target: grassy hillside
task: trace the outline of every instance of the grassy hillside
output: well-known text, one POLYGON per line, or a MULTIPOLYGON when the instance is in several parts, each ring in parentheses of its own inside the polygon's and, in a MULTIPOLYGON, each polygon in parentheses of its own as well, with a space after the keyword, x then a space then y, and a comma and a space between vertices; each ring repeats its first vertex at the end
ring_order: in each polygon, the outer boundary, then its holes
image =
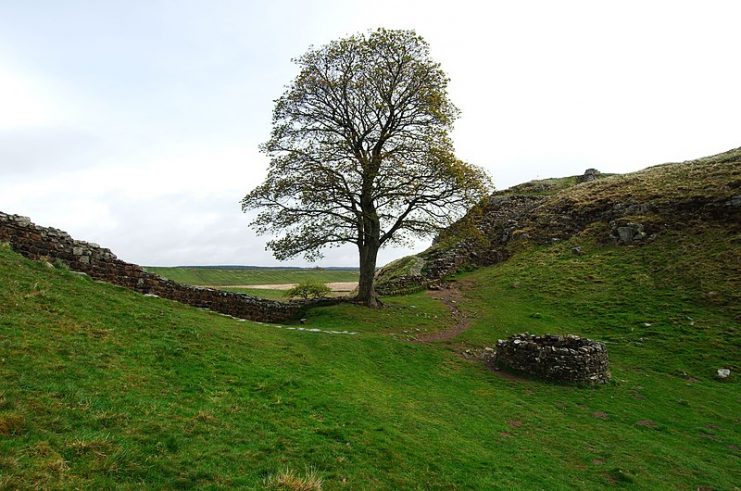
POLYGON ((694 235, 665 235, 644 247, 605 247, 585 237, 547 247, 531 247, 504 263, 459 276, 462 308, 473 320, 470 330, 445 343, 421 344, 407 341, 421 333, 449 327, 453 322, 446 307, 423 293, 387 299, 387 307, 377 312, 346 304, 311 311, 306 328, 357 332, 353 335, 306 332, 235 320, 97 282, 23 258, 3 247, 0 252, 0 488, 39 488, 281 488, 278 477, 288 469, 300 476, 312 473, 323 480, 323 489, 586 489, 621 485, 641 489, 733 489, 741 480, 739 465, 739 346, 737 300, 738 240, 724 229, 699 228, 694 235), (594 389, 554 385, 495 373, 458 353, 495 343, 496 339, 522 330, 583 334, 608 341, 614 382, 594 389), (731 381, 719 382, 712 376, 721 365, 733 370, 731 381), (575 244, 584 248, 581 257, 570 253, 575 244))
POLYGON ((322 283, 333 282, 345 282, 358 281, 358 272, 353 270, 335 269, 320 269, 308 268, 304 269, 290 268, 251 268, 247 269, 188 267, 146 267, 146 270, 177 282, 193 285, 214 285, 223 286, 298 283, 306 281, 313 281, 322 283))
MULTIPOLYGON (((546 244, 578 236, 593 238, 604 244, 631 242, 634 235, 639 235, 638 241, 649 242, 660 235, 695 234, 697 229, 718 227, 741 232, 741 147, 717 155, 685 162, 659 165, 625 175, 599 175, 596 179, 586 182, 576 177, 534 181, 496 192, 470 211, 466 217, 442 232, 433 246, 415 257, 416 277, 412 278, 421 287, 436 282, 462 269, 490 265, 506 259, 535 244, 546 244)), ((405 258, 385 266, 376 276, 381 290, 394 291, 394 279, 409 275, 410 259, 405 258)), ((408 281, 400 291, 407 291, 410 286, 408 281)))

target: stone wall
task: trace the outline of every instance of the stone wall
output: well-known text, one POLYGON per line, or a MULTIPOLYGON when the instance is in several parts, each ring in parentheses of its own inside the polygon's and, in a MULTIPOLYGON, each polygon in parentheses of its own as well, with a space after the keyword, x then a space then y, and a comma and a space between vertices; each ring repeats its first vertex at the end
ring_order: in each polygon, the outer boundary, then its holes
POLYGON ((493 362, 495 367, 522 373, 549 380, 586 384, 606 383, 610 378, 607 349, 603 343, 576 336, 557 336, 551 335, 537 336, 525 333, 515 335, 506 340, 499 340, 493 362))
POLYGON ((91 277, 128 288, 146 294, 152 294, 197 307, 203 308, 245 319, 268 322, 281 322, 297 317, 306 304, 277 302, 241 294, 184 285, 166 279, 146 271, 138 265, 125 262, 119 259, 109 250, 92 243, 76 240, 65 232, 54 228, 41 227, 34 224, 28 218, 16 215, 10 215, 0 212, 0 241, 9 243, 14 250, 27 257, 35 259, 59 260, 68 265, 70 269, 87 274, 91 277))
POLYGON ((406 276, 401 276, 385 281, 375 289, 377 294, 384 295, 399 295, 413 293, 428 288, 428 280, 426 277, 419 275, 410 275, 406 276))

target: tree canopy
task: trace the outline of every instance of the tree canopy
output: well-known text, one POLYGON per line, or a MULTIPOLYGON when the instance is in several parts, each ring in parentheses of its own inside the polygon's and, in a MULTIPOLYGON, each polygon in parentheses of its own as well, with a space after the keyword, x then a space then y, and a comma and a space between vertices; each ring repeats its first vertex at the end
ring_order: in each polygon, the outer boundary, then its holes
POLYGON ((432 235, 458 218, 490 191, 489 176, 480 168, 456 159, 449 133, 460 111, 449 100, 447 92, 448 78, 440 65, 431 59, 428 43, 413 31, 380 29, 368 33, 354 35, 308 51, 293 61, 299 66, 299 74, 275 102, 271 137, 260 149, 271 158, 266 180, 242 199, 243 210, 258 209, 259 213, 252 223, 257 232, 278 234, 267 244, 278 260, 302 255, 311 261, 320 258, 325 248, 350 243, 358 246, 360 270, 359 300, 374 306, 373 280, 378 249, 384 245, 432 235))

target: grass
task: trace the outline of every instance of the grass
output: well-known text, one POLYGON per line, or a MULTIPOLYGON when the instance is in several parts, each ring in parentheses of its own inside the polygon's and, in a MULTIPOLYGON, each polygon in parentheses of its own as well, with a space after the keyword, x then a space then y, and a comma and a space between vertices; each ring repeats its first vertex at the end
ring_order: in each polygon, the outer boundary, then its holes
POLYGON ((733 237, 721 229, 697 228, 694 237, 665 235, 644 247, 602 247, 586 238, 523 251, 507 262, 457 277, 464 294, 460 307, 473 318, 471 328, 457 339, 425 346, 405 341, 416 333, 443 328, 452 324, 448 309, 424 293, 386 299, 386 308, 374 311, 351 305, 318 308, 308 313, 306 327, 358 332, 355 336, 290 331, 263 324, 239 321, 158 298, 150 298, 22 258, 2 247, 0 253, 0 429, 0 488, 210 488, 343 489, 594 489, 614 486, 642 489, 732 489, 741 482, 738 416, 733 408, 739 406, 738 254, 733 237), (595 389, 563 386, 501 375, 456 354, 469 347, 493 346, 497 338, 523 331, 577 333, 607 341, 615 381, 595 389), (714 380, 715 370, 721 366, 733 369, 729 382, 714 380), (572 255, 572 246, 581 245, 584 255, 572 255))
POLYGON ((323 482, 321 478, 317 473, 315 469, 308 469, 305 476, 302 476, 290 469, 286 469, 278 473, 267 478, 265 484, 267 489, 274 489, 292 491, 321 491, 323 482))
POLYGON ((180 283, 204 286, 225 286, 298 283, 309 281, 322 283, 335 282, 350 282, 358 280, 358 272, 354 270, 348 270, 305 268, 248 268, 244 269, 224 268, 178 267, 147 267, 146 270, 180 283))
POLYGON ((720 201, 730 198, 738 194, 738 189, 741 184, 741 148, 710 157, 681 163, 657 165, 637 172, 620 175, 614 175, 577 186, 566 188, 550 196, 544 207, 557 208, 567 203, 572 213, 601 203, 619 202, 650 203, 656 206, 666 204, 687 202, 697 199, 712 199, 720 201))

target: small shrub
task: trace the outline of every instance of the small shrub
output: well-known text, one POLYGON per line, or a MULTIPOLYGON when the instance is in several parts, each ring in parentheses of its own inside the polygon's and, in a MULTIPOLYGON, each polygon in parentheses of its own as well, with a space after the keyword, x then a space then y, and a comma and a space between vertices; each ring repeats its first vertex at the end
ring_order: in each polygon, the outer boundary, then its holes
POLYGON ((301 298, 305 300, 312 298, 315 299, 326 297, 332 290, 324 284, 306 281, 308 282, 301 283, 287 291, 286 294, 289 298, 301 298))

